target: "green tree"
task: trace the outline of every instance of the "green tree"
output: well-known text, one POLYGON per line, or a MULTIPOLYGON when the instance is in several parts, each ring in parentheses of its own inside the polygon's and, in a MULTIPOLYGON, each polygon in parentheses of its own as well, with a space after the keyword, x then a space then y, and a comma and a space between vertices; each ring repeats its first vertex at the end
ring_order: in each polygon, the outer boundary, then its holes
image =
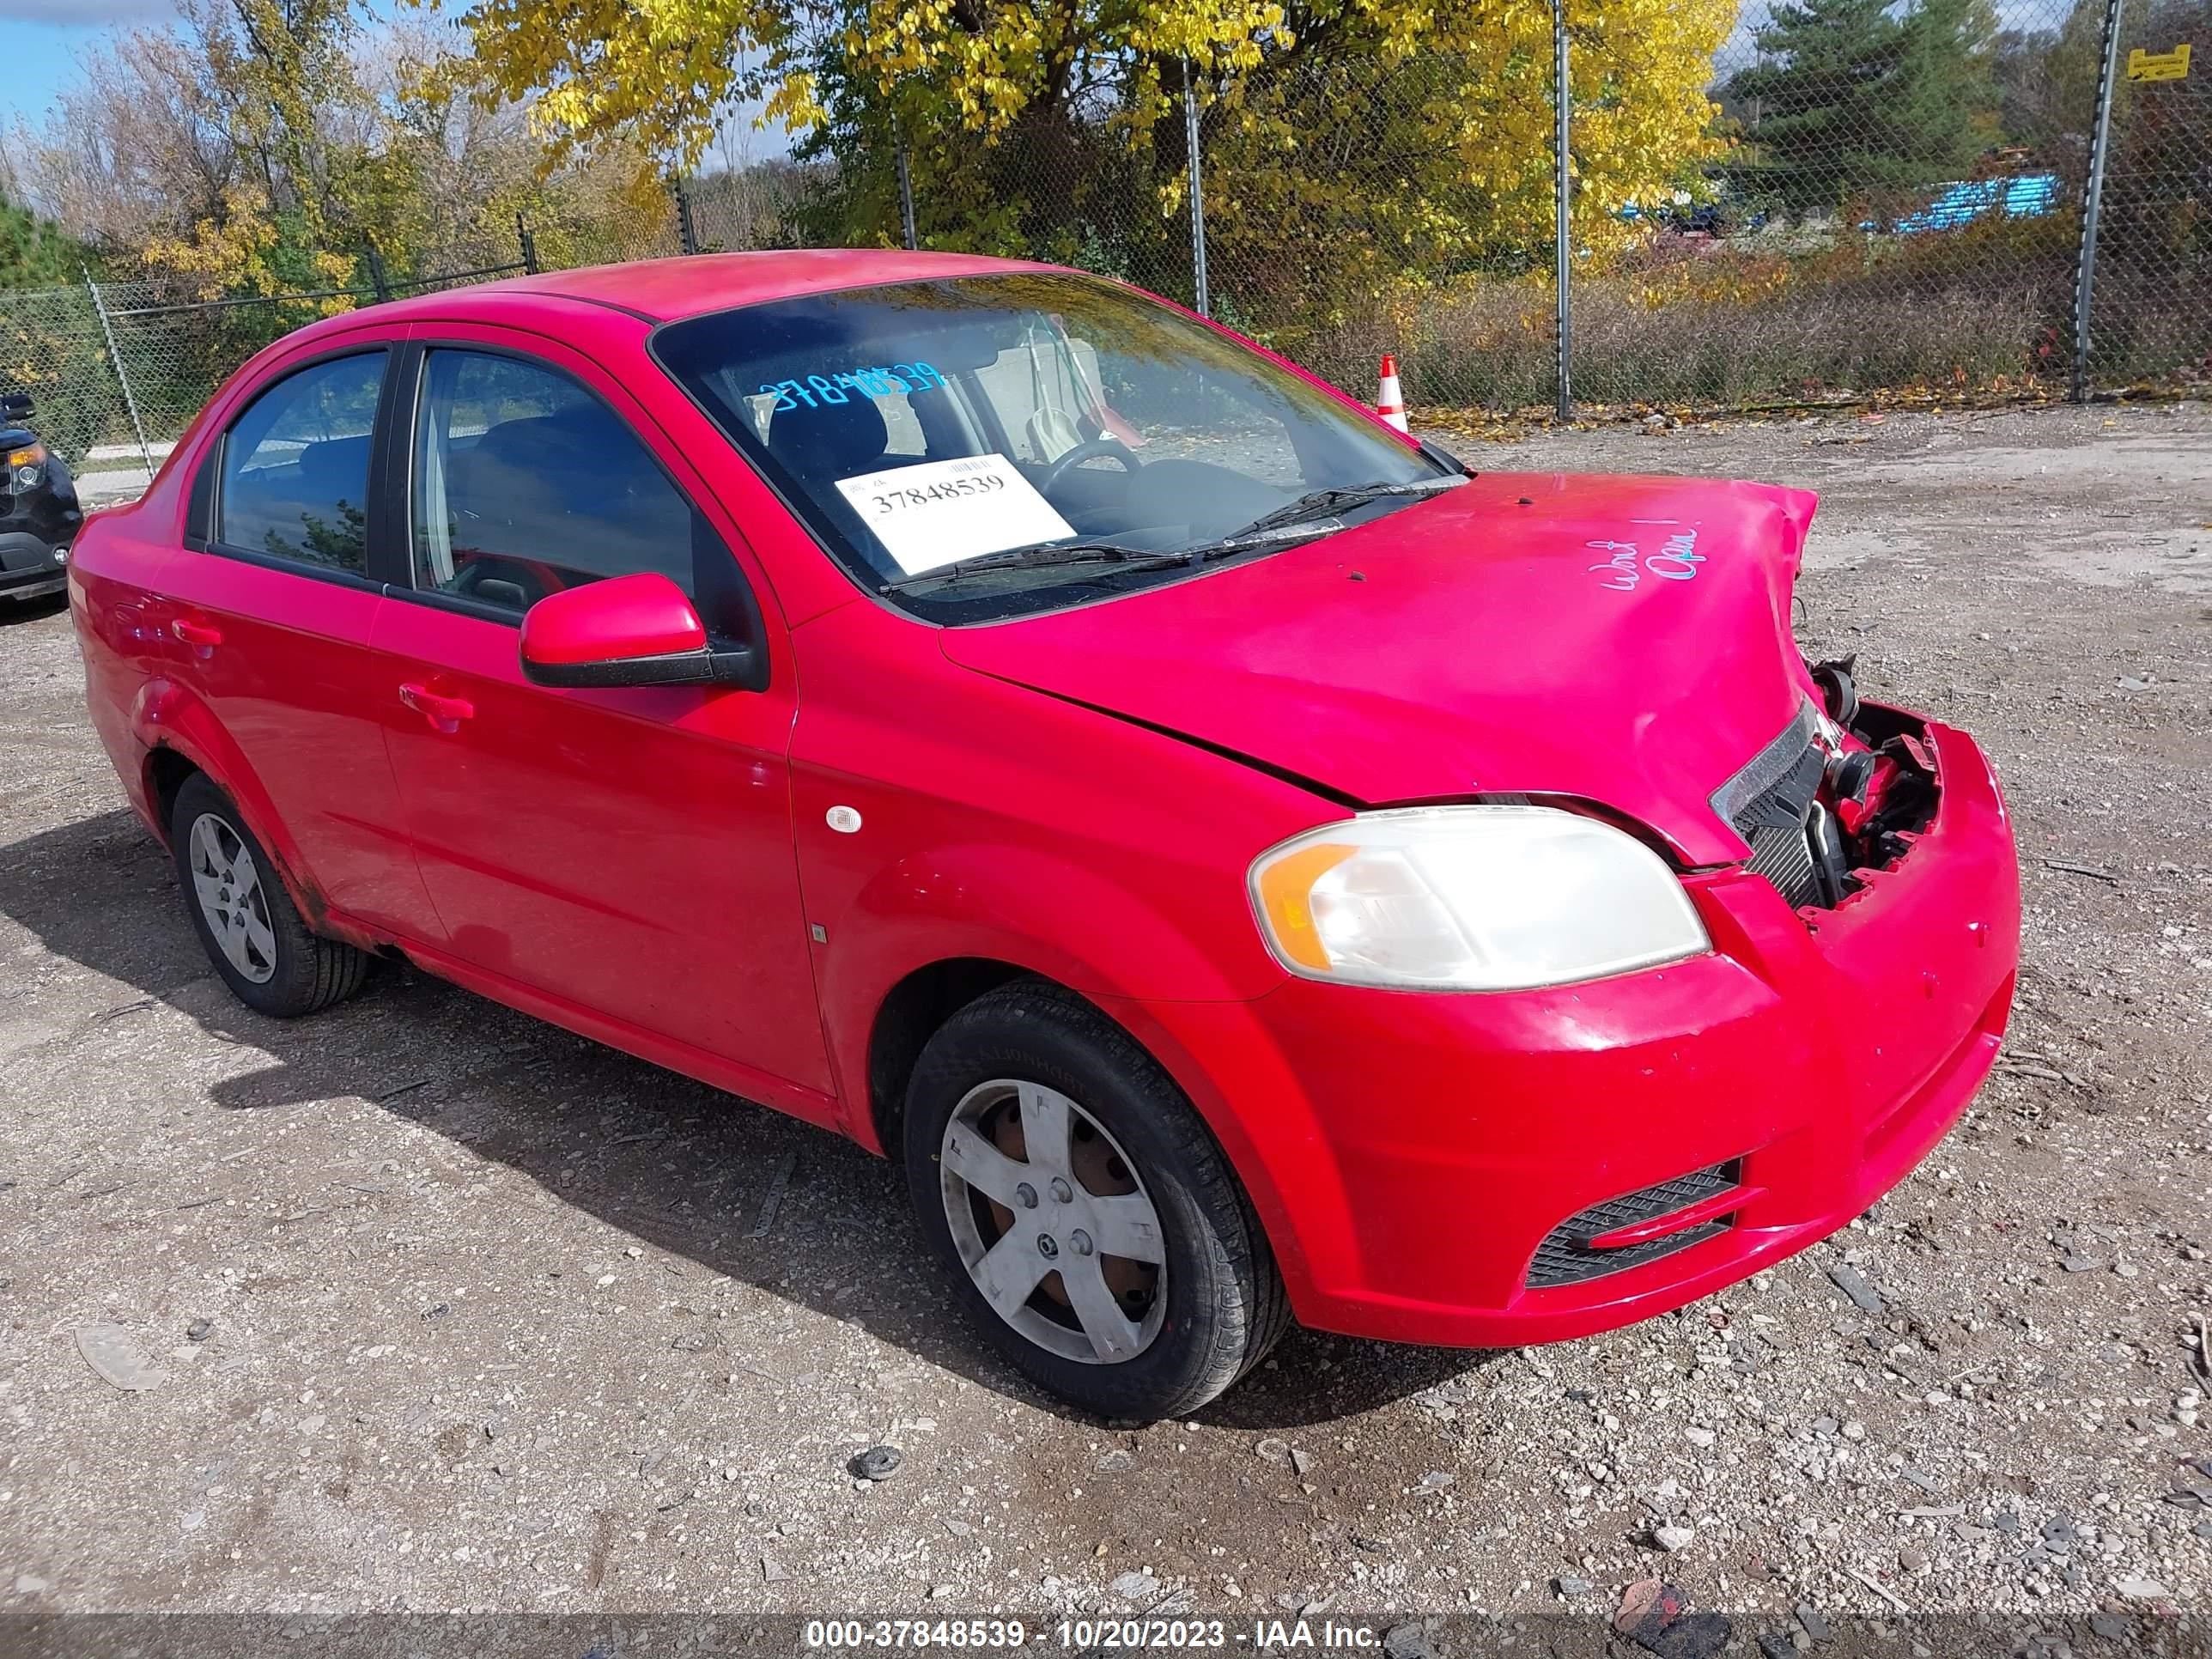
POLYGON ((1793 212, 1834 207, 1890 217, 1923 203, 1929 187, 1966 177, 1998 137, 1994 57, 1997 21, 1989 0, 1917 0, 1899 12, 1890 0, 1803 0, 1778 7, 1754 35, 1760 62, 1732 76, 1725 89, 1728 105, 1743 125, 1747 149, 1730 169, 1740 188, 1793 212))
POLYGON ((64 233, 59 226, 23 207, 0 198, 0 290, 76 285, 82 281, 86 266, 98 264, 90 251, 64 233))
POLYGON ((89 298, 82 285, 85 270, 100 267, 94 255, 49 219, 0 198, 0 392, 27 392, 38 404, 34 422, 49 442, 67 455, 78 455, 97 435, 108 401, 103 392, 109 381, 89 298))

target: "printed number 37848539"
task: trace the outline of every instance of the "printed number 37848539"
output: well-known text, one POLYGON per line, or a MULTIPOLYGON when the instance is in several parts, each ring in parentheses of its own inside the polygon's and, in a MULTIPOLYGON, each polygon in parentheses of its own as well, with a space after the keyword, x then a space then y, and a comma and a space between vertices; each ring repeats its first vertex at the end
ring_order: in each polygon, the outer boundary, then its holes
POLYGON ((817 374, 808 375, 803 383, 795 378, 759 386, 759 393, 778 395, 773 413, 790 410, 802 404, 809 408, 845 404, 854 390, 871 398, 902 393, 911 394, 943 386, 943 376, 929 364, 919 362, 841 372, 832 378, 817 374))
POLYGON ((872 515, 886 519, 905 509, 927 506, 936 501, 981 495, 1006 489, 1005 479, 994 474, 984 473, 943 480, 924 486, 896 488, 871 496, 872 515))

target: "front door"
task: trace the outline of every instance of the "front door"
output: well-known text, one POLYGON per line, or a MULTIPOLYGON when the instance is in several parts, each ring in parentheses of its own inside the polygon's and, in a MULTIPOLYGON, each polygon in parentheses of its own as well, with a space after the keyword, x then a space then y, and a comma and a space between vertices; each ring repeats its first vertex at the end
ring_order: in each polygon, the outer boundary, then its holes
POLYGON ((766 693, 712 686, 563 690, 532 685, 519 669, 518 625, 530 604, 562 587, 642 569, 665 573, 692 595, 712 629, 760 629, 762 611, 726 541, 640 436, 642 415, 586 361, 532 336, 520 351, 498 331, 471 328, 409 355, 410 388, 393 420, 409 448, 412 590, 392 592, 376 637, 408 670, 386 688, 389 743, 410 831, 452 951, 471 964, 623 1028, 675 1044, 751 1075, 775 1103, 791 1105, 788 1085, 827 1095, 830 1085, 800 902, 787 770, 795 691, 781 641, 768 641, 778 671, 766 693))

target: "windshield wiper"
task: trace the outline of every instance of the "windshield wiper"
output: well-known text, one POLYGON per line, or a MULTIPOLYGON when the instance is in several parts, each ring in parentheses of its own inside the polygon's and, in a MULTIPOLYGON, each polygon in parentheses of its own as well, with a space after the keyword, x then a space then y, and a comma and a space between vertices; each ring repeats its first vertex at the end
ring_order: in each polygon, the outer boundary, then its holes
POLYGON ((879 585, 878 592, 887 594, 928 583, 956 580, 970 574, 1099 562, 1112 562, 1124 569, 1146 569, 1182 563, 1187 556, 1182 552, 1164 553, 1106 541, 1060 542, 1018 547, 957 561, 906 575, 879 585))
POLYGON ((1425 495, 1453 487, 1463 479, 1431 479, 1406 483, 1380 483, 1322 489, 1311 491, 1273 510, 1231 533, 1224 541, 1231 542, 1284 526, 1303 523, 1327 514, 1335 514, 1381 498, 1425 495))
MULTIPOLYGON (((1337 519, 1317 520, 1310 507, 1294 522, 1246 527, 1226 538, 1169 551, 1135 548, 1105 540, 1038 544, 967 558, 878 584, 878 592, 887 595, 933 582, 952 582, 970 575, 1093 562, 1110 563, 1117 574, 1200 564, 1258 547, 1319 538, 1346 527, 1337 519)), ((1375 486, 1379 494, 1422 493, 1401 486, 1375 486)))
POLYGON ((1338 518, 1316 519, 1310 513, 1300 521, 1255 531, 1249 527, 1215 541, 1198 544, 1171 556, 1175 562, 1194 564, 1209 562, 1257 547, 1280 545, 1288 542, 1316 539, 1346 528, 1338 518))

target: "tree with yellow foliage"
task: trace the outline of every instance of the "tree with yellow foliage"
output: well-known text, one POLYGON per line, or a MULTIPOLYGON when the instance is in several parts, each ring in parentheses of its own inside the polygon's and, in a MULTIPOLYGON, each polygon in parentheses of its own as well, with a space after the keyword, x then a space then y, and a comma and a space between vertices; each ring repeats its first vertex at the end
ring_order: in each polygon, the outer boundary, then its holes
MULTIPOLYGON (((1538 263, 1550 249, 1551 10, 1541 0, 482 0, 464 15, 485 86, 499 97, 525 99, 556 143, 587 145, 618 135, 695 163, 729 108, 749 104, 800 136, 800 152, 835 158, 840 183, 809 231, 841 240, 891 240, 897 234, 892 154, 907 150, 926 241, 937 246, 1069 258, 1187 292, 1182 94, 1186 63, 1203 104, 1211 256, 1233 303, 1249 313, 1343 309, 1391 282, 1538 263)), ((1609 246, 1630 234, 1620 210, 1693 183, 1710 148, 1711 55, 1735 20, 1735 0, 1566 0, 1574 64, 1577 240, 1583 247, 1609 246)))

